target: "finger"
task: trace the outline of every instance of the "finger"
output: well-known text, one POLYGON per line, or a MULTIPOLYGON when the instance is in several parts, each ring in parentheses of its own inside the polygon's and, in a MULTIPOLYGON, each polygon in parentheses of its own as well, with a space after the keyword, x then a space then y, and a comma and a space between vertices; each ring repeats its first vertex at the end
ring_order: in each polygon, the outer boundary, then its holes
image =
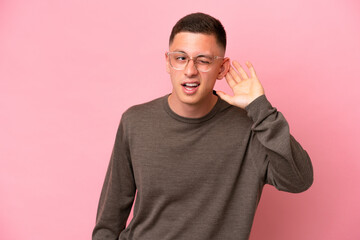
POLYGON ((241 77, 237 71, 235 71, 235 69, 231 66, 229 70, 229 72, 232 77, 236 83, 238 83, 242 81, 241 77))
POLYGON ((232 105, 232 96, 229 95, 221 91, 216 91, 217 95, 222 99, 232 105))
POLYGON ((248 61, 247 60, 246 64, 251 74, 251 77, 257 78, 257 76, 254 68, 252 64, 248 61))
POLYGON ((230 87, 233 88, 237 83, 233 78, 230 73, 227 73, 225 76, 225 78, 230 87))
POLYGON ((242 78, 243 80, 244 78, 244 80, 249 78, 246 72, 242 67, 239 62, 235 61, 233 61, 233 64, 239 72, 242 78))

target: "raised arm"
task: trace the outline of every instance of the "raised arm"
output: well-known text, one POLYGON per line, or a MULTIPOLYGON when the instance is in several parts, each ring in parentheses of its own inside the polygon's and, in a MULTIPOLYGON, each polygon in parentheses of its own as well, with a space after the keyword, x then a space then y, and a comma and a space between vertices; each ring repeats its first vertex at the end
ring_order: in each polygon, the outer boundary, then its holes
POLYGON ((290 133, 288 124, 284 116, 273 107, 271 105, 264 94, 264 90, 259 80, 251 63, 247 62, 246 64, 250 72, 250 77, 247 74, 238 62, 234 61, 233 64, 226 76, 226 80, 234 92, 234 96, 230 96, 220 91, 216 92, 222 99, 235 106, 245 109, 252 120, 253 121, 251 139, 249 147, 249 152, 258 171, 260 177, 264 178, 265 183, 271 184, 281 191, 295 192, 301 192, 306 190, 312 185, 313 179, 313 170, 310 158, 306 152, 290 133))
POLYGON ((289 132, 289 126, 283 115, 271 106, 271 105, 264 94, 256 99, 246 107, 248 115, 253 121, 251 139, 249 147, 249 152, 252 157, 259 174, 263 178, 265 182, 274 186, 279 190, 296 193, 304 191, 312 185, 313 179, 313 170, 310 158, 307 153, 289 132))

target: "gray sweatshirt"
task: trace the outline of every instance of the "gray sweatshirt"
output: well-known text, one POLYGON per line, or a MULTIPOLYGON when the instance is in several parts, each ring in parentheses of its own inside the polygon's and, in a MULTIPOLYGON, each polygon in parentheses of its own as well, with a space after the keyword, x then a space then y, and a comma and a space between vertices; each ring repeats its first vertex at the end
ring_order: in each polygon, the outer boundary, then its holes
POLYGON ((308 154, 290 134, 288 124, 283 115, 271 106, 265 95, 260 96, 247 106, 245 110, 228 104, 219 98, 215 106, 206 116, 199 118, 186 118, 178 115, 169 108, 167 95, 147 103, 131 107, 124 113, 120 122, 99 203, 95 227, 93 231, 93 240, 121 239, 128 240, 240 240, 249 238, 254 217, 264 184, 271 184, 279 190, 296 193, 304 191, 310 187, 313 181, 313 168, 308 154), (129 225, 125 228, 128 217, 136 195, 133 218, 129 225))

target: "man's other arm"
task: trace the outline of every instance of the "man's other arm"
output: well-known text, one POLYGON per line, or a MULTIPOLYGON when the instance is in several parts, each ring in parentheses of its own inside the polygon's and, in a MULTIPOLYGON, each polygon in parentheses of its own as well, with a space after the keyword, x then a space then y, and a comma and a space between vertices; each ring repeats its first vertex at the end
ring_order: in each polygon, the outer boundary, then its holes
POLYGON ((102 189, 97 212, 96 223, 92 235, 92 240, 113 240, 118 239, 121 231, 125 229, 126 223, 134 200, 136 188, 130 157, 129 146, 123 119, 122 119, 119 125, 113 149, 102 189))

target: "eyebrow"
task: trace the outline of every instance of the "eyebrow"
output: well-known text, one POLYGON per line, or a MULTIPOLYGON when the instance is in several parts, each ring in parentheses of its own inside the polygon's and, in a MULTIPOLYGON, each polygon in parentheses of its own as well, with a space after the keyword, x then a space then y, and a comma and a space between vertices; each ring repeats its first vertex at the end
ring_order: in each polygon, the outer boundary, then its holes
MULTIPOLYGON (((196 55, 195 57, 207 57, 212 58, 213 56, 201 53, 201 54, 196 55)), ((172 52, 178 52, 183 53, 189 56, 189 54, 182 50, 178 50, 176 49, 172 52)))
POLYGON ((195 57, 204 57, 213 58, 213 56, 202 54, 200 54, 195 57))

